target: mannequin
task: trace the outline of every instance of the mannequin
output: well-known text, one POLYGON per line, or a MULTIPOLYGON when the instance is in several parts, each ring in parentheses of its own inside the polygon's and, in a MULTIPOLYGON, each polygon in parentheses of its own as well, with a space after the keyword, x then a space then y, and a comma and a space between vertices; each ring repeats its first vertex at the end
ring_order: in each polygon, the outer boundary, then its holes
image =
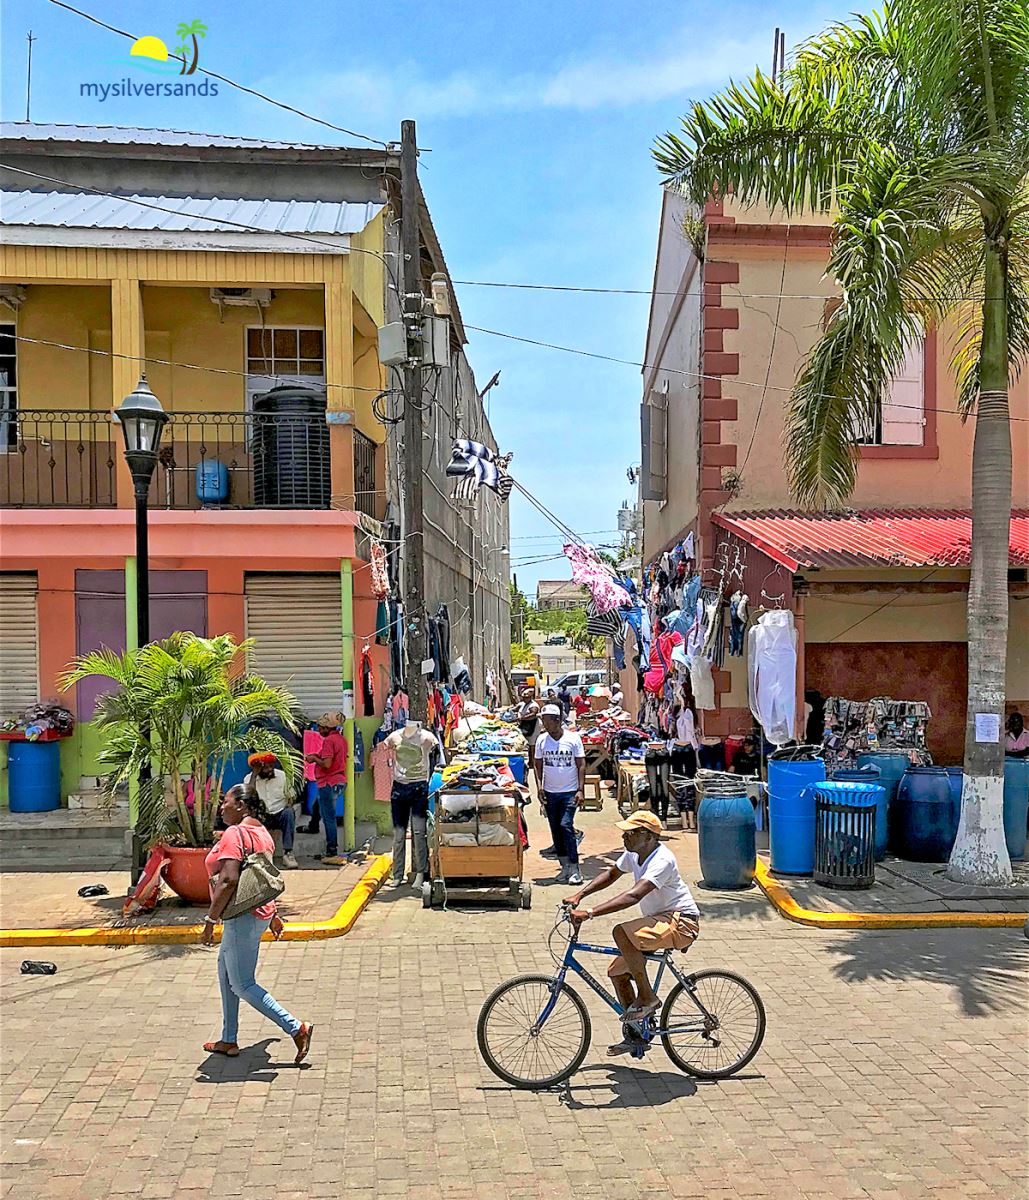
POLYGON ((406 843, 408 824, 411 828, 413 868, 412 890, 421 891, 428 868, 427 825, 429 780, 438 752, 438 739, 418 721, 408 720, 406 724, 387 738, 386 742, 393 754, 393 781, 391 793, 391 809, 394 835, 393 850, 393 874, 388 886, 397 887, 404 883, 406 875, 406 843))

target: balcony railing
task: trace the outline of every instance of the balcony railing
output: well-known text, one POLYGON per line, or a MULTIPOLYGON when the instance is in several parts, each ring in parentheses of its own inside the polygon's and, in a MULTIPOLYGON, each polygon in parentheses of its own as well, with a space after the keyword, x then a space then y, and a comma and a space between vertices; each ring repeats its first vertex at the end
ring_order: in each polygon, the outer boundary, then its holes
MULTIPOLYGON (((213 508, 276 508, 327 509, 331 501, 329 429, 323 414, 293 413, 264 414, 203 412, 174 414, 165 431, 150 497, 151 508, 186 509, 213 508)), ((122 452, 120 435, 107 412, 20 410, 5 454, 0 446, 0 505, 7 507, 110 507, 116 503, 116 461, 122 452)), ((375 444, 355 431, 354 457, 356 509, 375 515, 375 444)))

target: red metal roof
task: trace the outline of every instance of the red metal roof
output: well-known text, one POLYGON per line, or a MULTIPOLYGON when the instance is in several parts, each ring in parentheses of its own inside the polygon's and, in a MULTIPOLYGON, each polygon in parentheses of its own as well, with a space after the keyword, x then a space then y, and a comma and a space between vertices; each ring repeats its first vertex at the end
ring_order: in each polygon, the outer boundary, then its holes
MULTIPOLYGON (((926 566, 945 567, 966 567, 970 566, 971 513, 967 510, 889 509, 867 509, 832 513, 773 510, 714 514, 713 522, 756 547, 788 569, 886 566, 914 568, 926 566)), ((1016 509, 1011 511, 1009 563, 1013 566, 1029 566, 1029 509, 1016 509)))

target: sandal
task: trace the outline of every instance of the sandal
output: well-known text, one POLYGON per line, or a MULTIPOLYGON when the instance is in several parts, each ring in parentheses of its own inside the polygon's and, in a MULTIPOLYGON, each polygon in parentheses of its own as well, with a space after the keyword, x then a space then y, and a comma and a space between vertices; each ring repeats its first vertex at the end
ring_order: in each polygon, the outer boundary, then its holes
POLYGON ((314 1027, 314 1025, 309 1025, 302 1023, 300 1029, 294 1039, 297 1049, 297 1053, 294 1060, 295 1064, 300 1064, 307 1056, 310 1048, 314 1027))
POLYGON ((202 1045, 204 1051, 211 1054, 220 1054, 230 1058, 239 1056, 240 1052, 238 1046, 220 1041, 206 1042, 202 1045))

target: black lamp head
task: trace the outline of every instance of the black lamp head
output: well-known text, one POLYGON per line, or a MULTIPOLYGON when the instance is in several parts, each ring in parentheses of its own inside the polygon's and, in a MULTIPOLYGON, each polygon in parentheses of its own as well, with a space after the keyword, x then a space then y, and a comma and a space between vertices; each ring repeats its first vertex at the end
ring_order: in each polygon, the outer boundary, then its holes
POLYGON ((133 391, 114 412, 122 427, 125 446, 125 455, 134 479, 140 482, 149 482, 155 468, 163 429, 170 418, 148 385, 144 374, 133 391))

